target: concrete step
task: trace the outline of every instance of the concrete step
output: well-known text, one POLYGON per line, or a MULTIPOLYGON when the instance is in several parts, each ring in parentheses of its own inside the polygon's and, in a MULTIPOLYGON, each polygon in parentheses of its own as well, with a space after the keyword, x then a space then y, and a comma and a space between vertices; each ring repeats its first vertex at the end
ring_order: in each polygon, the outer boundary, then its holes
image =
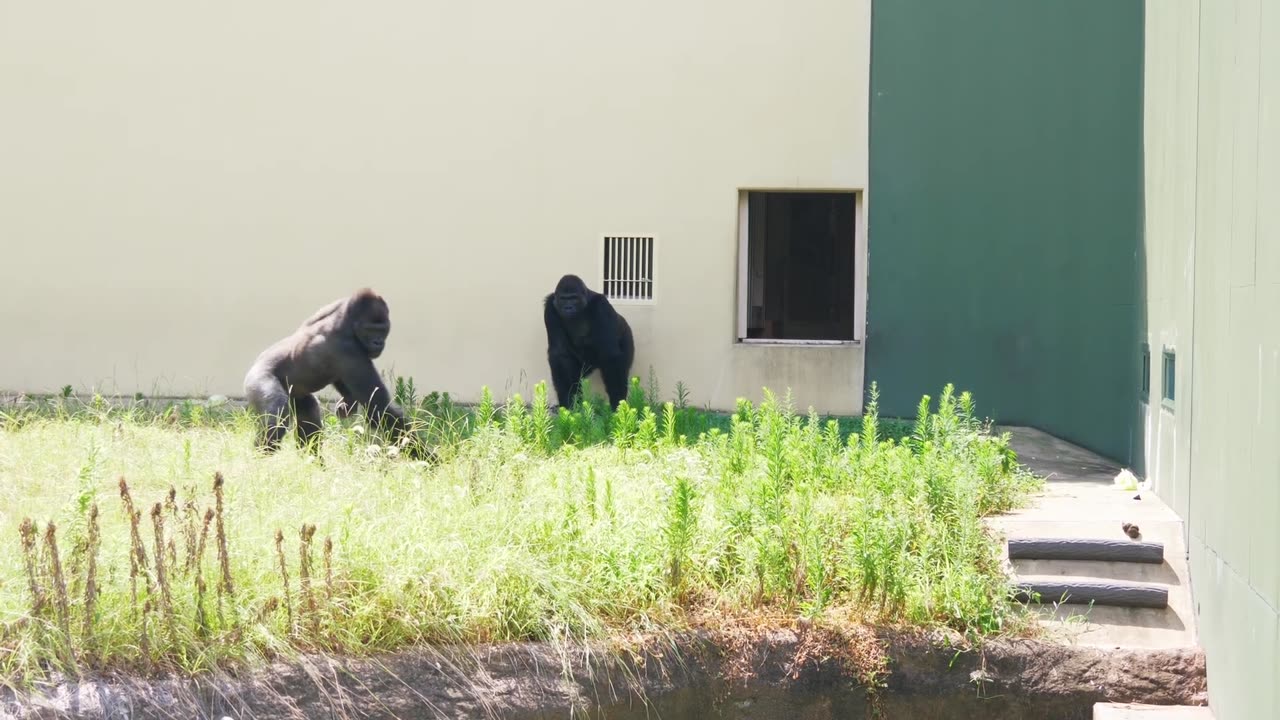
POLYGON ((1157 564, 1117 562, 1052 560, 1013 560, 1010 564, 1010 571, 1019 578, 1036 576, 1047 577, 1076 577, 1149 584, 1158 584, 1172 589, 1181 586, 1181 580, 1170 564, 1166 563, 1157 564))
MULTIPOLYGON (((1141 519, 1134 517, 1134 513, 1114 513, 1114 518, 1101 518, 1083 514, 1079 519, 1043 518, 1032 517, 1029 513, 1025 515, 1008 514, 991 517, 991 525, 1005 534, 1008 539, 1021 539, 1050 536, 1079 539, 1105 539, 1125 542, 1130 541, 1123 528, 1123 523, 1128 522, 1139 526, 1139 537, 1136 541, 1163 543, 1166 560, 1182 551, 1181 521, 1160 519, 1141 519)), ((1090 506, 1081 510, 1092 513, 1095 509, 1090 506)))
POLYGON ((1213 715, 1209 707, 1143 705, 1123 703, 1095 703, 1093 710, 1093 720, 1213 720, 1213 715))
POLYGON ((1012 537, 1007 540, 1007 556, 1014 560, 1051 560, 1105 562, 1126 562, 1150 564, 1161 564, 1164 560, 1163 543, 1120 539, 1111 537, 1095 538, 1061 537, 1012 537))
POLYGON ((1169 588, 1164 585, 1060 575, 1030 576, 1018 575, 1016 581, 1018 585, 1041 594, 1040 604, 1049 605, 1054 603, 1103 605, 1121 607, 1141 607, 1159 609, 1167 608, 1169 588))
POLYGON ((1139 583, 1167 589, 1166 608, 1138 608, 1101 605, 1044 604, 1031 607, 1048 636, 1065 642, 1107 649, 1126 648, 1162 649, 1194 647, 1198 640, 1192 602, 1182 520, 1152 492, 1118 489, 1113 480, 1121 468, 1094 454, 1036 430, 1009 427, 1020 461, 1048 482, 1028 506, 986 519, 996 536, 1010 539, 1063 538, 1163 544, 1162 562, 1137 563, 1055 559, 1010 559, 1004 542, 1003 567, 1015 583, 1032 577, 1060 580, 1075 578, 1096 582, 1139 583), (1138 525, 1137 537, 1130 538, 1123 524, 1138 525))

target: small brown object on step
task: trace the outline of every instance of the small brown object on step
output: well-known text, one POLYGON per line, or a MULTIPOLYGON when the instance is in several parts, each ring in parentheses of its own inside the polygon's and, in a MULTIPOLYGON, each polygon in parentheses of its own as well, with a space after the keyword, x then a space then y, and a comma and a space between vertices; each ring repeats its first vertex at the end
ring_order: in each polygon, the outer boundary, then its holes
POLYGON ((1131 538, 1136 539, 1140 536, 1140 531, 1138 525, 1126 522, 1122 524, 1122 528, 1127 535, 1131 538))

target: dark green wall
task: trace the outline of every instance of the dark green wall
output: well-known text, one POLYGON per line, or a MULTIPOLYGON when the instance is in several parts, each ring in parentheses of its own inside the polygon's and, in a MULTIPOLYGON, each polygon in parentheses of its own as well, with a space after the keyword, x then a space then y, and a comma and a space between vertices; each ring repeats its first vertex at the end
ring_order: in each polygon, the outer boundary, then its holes
POLYGON ((922 393, 935 396, 947 381, 974 392, 980 411, 1000 422, 1034 426, 1123 462, 1141 453, 1135 410, 1138 387, 1138 258, 1141 215, 1143 6, 1141 0, 874 0, 871 81, 867 382, 878 382, 882 413, 911 416, 922 393))

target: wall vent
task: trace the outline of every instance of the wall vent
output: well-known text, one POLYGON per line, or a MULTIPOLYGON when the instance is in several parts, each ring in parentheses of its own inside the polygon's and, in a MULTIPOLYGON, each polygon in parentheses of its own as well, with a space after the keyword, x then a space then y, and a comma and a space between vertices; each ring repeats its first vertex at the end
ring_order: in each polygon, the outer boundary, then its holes
POLYGON ((603 267, 602 280, 603 294, 612 301, 624 303, 652 303, 654 299, 654 238, 650 236, 604 236, 603 241, 603 267))

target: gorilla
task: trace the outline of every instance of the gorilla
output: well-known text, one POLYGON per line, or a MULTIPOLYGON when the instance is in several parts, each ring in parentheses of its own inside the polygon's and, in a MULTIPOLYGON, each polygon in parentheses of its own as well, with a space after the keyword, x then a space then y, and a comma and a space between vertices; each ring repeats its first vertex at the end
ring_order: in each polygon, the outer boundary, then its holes
POLYGON ((389 308, 385 300, 367 287, 346 298, 335 301, 318 310, 290 335, 267 348, 258 356, 245 377, 244 388, 251 408, 263 419, 263 434, 259 440, 259 449, 276 450, 286 434, 291 402, 297 421, 297 436, 301 446, 315 448, 309 441, 322 427, 321 407, 314 393, 332 384, 341 396, 338 412, 344 417, 358 405, 366 407, 370 425, 389 431, 397 441, 407 433, 405 415, 392 401, 392 397, 380 378, 373 362, 383 352, 390 329, 389 308))
POLYGON ((560 405, 571 405, 580 393, 582 379, 598 367, 602 373, 606 390, 612 407, 616 409, 628 392, 629 375, 634 358, 634 343, 632 331, 624 318, 616 312, 604 295, 590 290, 578 276, 569 274, 560 279, 553 293, 546 296, 544 303, 544 320, 548 341, 548 358, 554 386, 560 405))

